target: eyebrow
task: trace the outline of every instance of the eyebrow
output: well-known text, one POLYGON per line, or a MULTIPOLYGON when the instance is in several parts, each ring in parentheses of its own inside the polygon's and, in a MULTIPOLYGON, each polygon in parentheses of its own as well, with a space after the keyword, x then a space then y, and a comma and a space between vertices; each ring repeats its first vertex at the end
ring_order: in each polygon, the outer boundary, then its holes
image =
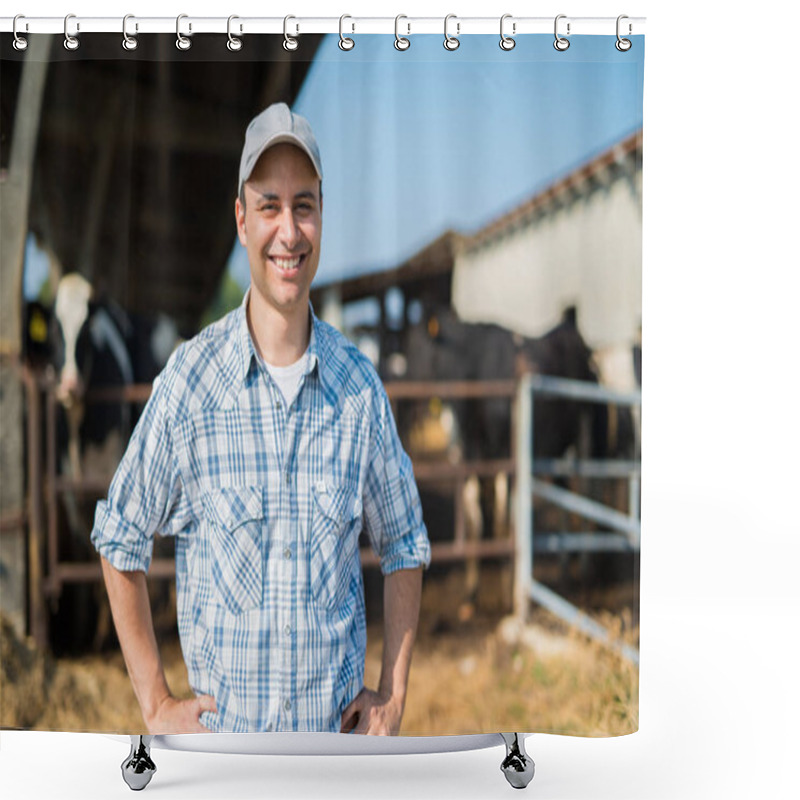
MULTIPOLYGON (((295 194, 294 199, 309 199, 317 201, 317 197, 315 193, 309 190, 305 190, 295 194)), ((271 201, 279 201, 280 199, 278 195, 273 193, 262 193, 260 197, 262 200, 271 201)))

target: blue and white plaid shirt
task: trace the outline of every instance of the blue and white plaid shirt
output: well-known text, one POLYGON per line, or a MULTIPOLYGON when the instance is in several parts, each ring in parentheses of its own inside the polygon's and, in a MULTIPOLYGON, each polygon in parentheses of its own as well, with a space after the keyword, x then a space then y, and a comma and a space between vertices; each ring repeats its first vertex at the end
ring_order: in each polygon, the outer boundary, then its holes
POLYGON ((179 632, 192 690, 215 697, 218 712, 204 712, 199 721, 213 731, 339 731, 342 712, 363 687, 366 634, 363 583, 357 542, 363 526, 385 574, 430 563, 430 549, 410 460, 402 448, 383 386, 369 361, 337 331, 313 315, 307 368, 290 409, 254 349, 246 318, 247 294, 241 306, 179 348, 159 377, 111 485, 107 500, 98 503, 91 542, 118 571, 149 570, 154 532, 176 537, 175 554, 179 632))

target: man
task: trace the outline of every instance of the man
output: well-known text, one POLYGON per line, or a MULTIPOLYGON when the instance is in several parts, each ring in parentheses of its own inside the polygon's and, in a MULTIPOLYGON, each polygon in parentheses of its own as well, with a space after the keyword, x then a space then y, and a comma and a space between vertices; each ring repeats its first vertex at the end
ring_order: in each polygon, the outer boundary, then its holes
POLYGON ((399 731, 419 610, 422 569, 430 563, 430 549, 409 459, 401 447, 385 392, 370 362, 338 332, 315 317, 308 296, 320 259, 322 201, 320 156, 309 124, 282 104, 274 104, 250 122, 242 154, 235 211, 238 236, 248 255, 252 282, 241 306, 179 348, 154 384, 153 392, 110 488, 107 501, 98 504, 92 539, 100 554, 114 620, 132 683, 149 733, 220 731, 311 730, 393 734, 399 731), (177 700, 168 689, 156 643, 145 582, 155 532, 175 536, 179 632, 194 699, 177 700), (384 572, 384 645, 382 671, 377 692, 363 686, 366 633, 358 535, 365 528, 384 572))

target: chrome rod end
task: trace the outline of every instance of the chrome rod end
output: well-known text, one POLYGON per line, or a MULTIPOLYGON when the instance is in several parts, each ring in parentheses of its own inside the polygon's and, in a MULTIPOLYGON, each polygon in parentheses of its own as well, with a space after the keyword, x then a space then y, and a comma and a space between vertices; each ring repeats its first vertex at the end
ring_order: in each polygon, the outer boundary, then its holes
POLYGON ((130 753, 121 766, 123 779, 132 790, 139 791, 145 788, 149 783, 156 771, 156 767, 150 756, 150 743, 152 736, 131 735, 131 748, 130 753))
POLYGON ((533 778, 535 771, 535 764, 525 751, 524 740, 518 733, 501 733, 505 743, 507 754, 500 767, 508 782, 513 788, 522 789, 526 788, 533 778))

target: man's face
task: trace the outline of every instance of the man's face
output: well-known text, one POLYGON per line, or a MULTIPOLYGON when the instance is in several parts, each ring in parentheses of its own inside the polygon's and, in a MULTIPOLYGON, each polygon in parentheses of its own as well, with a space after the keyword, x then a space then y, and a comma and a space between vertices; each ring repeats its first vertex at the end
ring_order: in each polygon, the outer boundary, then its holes
POLYGON ((287 143, 281 143, 270 148, 261 156, 244 188, 245 207, 237 197, 235 209, 239 241, 247 250, 253 289, 272 307, 284 313, 307 306, 311 284, 319 264, 321 237, 321 211, 320 182, 309 159, 299 148, 287 143))

